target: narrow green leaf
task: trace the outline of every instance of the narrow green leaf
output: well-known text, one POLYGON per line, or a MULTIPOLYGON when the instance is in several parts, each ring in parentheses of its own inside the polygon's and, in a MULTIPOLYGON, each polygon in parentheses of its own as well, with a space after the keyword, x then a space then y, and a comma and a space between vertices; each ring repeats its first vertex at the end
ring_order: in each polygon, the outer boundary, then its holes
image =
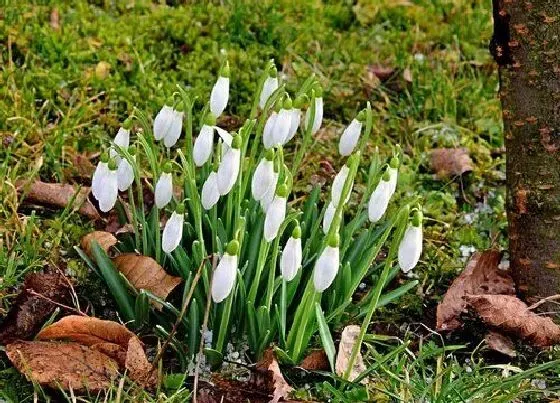
POLYGON ((319 303, 315 303, 315 310, 317 321, 319 328, 319 332, 322 344, 325 352, 328 358, 333 373, 335 369, 334 365, 336 352, 335 346, 326 321, 323 312, 319 303))

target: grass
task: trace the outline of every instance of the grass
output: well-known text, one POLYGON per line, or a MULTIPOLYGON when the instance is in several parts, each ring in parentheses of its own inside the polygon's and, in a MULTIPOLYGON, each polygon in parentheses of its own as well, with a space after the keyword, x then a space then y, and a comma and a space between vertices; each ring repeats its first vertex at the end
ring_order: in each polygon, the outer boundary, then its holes
MULTIPOLYGON (((422 322, 432 326, 434 307, 464 262, 461 246, 483 249, 492 245, 505 246, 504 169, 499 103, 496 95, 497 75, 486 47, 491 35, 491 10, 485 0, 351 1, 227 1, 222 4, 201 2, 186 6, 145 1, 113 2, 76 0, 72 2, 7 0, 0 14, 0 178, 0 272, 0 309, 6 313, 26 272, 49 266, 63 267, 74 274, 88 272, 71 249, 93 226, 77 214, 21 208, 15 183, 37 177, 54 182, 84 182, 76 176, 77 155, 93 155, 114 136, 120 122, 136 107, 153 116, 177 83, 191 87, 205 100, 221 63, 221 52, 226 50, 232 71, 231 116, 246 116, 259 71, 267 60, 274 57, 292 89, 313 71, 325 89, 326 128, 317 136, 316 157, 306 160, 304 176, 311 180, 322 174, 325 159, 338 168, 339 162, 330 150, 341 129, 369 99, 375 111, 374 134, 384 142, 399 141, 406 154, 399 182, 400 193, 419 192, 424 199, 425 227, 425 253, 414 275, 420 280, 419 288, 399 299, 398 308, 387 306, 373 317, 378 326, 396 322, 411 330, 396 332, 413 342, 415 356, 422 356, 425 348, 438 352, 419 362, 403 351, 374 371, 379 398, 457 401, 469 398, 491 398, 506 386, 509 400, 543 393, 531 385, 531 379, 548 377, 546 392, 555 397, 554 369, 537 366, 558 356, 556 350, 540 355, 525 350, 511 365, 527 370, 539 368, 502 385, 502 369, 489 367, 493 362, 472 343, 457 351, 444 351, 443 341, 414 324, 422 322), (468 148, 475 162, 475 171, 462 180, 435 181, 429 168, 428 151, 436 146, 462 146, 468 148), (395 73, 383 83, 374 75, 372 66, 392 67, 395 73), (477 396, 473 392, 481 383, 489 386, 477 396), (467 371, 466 357, 471 360, 471 371, 467 371), (455 389, 469 393, 453 394, 455 389)), ((4 362, 5 371, 0 372, 0 388, 23 400, 33 388, 13 381, 21 378, 4 362)), ((397 348, 392 344, 381 346, 372 343, 366 357, 372 363, 397 348)), ((329 396, 329 387, 318 386, 312 390, 318 396, 329 396)))

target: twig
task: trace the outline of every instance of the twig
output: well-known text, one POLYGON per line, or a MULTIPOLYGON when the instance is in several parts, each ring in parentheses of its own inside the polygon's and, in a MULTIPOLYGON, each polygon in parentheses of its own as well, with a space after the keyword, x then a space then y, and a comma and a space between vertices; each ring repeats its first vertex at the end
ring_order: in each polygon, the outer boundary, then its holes
POLYGON ((88 316, 88 315, 75 308, 69 306, 55 301, 48 297, 43 295, 43 294, 38 293, 32 289, 28 289, 29 294, 36 296, 45 300, 55 305, 59 306, 63 308, 77 313, 82 316, 88 316))
POLYGON ((560 299, 560 294, 556 294, 544 298, 540 300, 534 304, 528 307, 529 310, 532 310, 547 302, 548 302, 560 299))

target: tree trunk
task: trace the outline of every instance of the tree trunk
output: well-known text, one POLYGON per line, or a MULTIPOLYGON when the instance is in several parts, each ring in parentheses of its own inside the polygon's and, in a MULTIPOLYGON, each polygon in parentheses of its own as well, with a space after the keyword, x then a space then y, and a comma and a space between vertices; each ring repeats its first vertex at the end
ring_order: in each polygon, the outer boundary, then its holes
POLYGON ((505 143, 507 150, 507 209, 509 225, 509 235, 510 265, 519 291, 528 301, 560 293, 560 0, 493 0, 494 32, 490 49, 499 65, 500 83, 500 95, 503 114, 505 143))

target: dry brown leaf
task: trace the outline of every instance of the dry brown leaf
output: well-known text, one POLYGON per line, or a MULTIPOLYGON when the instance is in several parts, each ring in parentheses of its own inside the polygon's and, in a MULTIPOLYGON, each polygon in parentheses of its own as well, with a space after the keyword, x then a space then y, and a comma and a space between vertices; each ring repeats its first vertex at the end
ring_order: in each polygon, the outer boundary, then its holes
POLYGON ((20 341, 6 346, 6 354, 15 367, 31 381, 36 382, 41 385, 56 388, 61 387, 67 390, 71 388, 76 391, 88 390, 95 391, 108 388, 118 375, 118 364, 104 354, 89 347, 73 343, 41 342, 30 342, 20 341))
POLYGON ((457 176, 473 170, 473 163, 466 148, 436 148, 431 153, 431 165, 438 178, 444 178, 450 176, 457 176))
POLYGON ((50 14, 50 25, 53 30, 59 31, 60 29, 60 16, 59 11, 56 7, 54 8, 53 8, 50 14))
MULTIPOLYGON (((28 185, 18 184, 18 191, 25 191, 25 202, 34 203, 44 206, 59 208, 65 208, 72 199, 76 193, 76 189, 70 184, 66 184, 48 183, 40 181, 36 181, 28 185)), ((82 187, 79 192, 74 201, 73 207, 81 214, 93 220, 97 220, 101 217, 94 205, 89 201, 87 197, 90 191, 90 187, 82 187)))
POLYGON ((309 353, 303 360, 300 365, 301 368, 310 371, 319 371, 323 370, 326 371, 330 369, 330 365, 326 353, 322 350, 315 350, 309 353))
POLYGON ((501 257, 501 253, 496 250, 488 250, 481 252, 476 252, 471 258, 463 272, 455 279, 437 308, 437 322, 436 326, 438 331, 451 331, 459 328, 462 324, 459 317, 467 305, 464 299, 465 295, 470 294, 482 295, 483 294, 514 294, 515 290, 514 283, 508 271, 499 268, 499 264, 501 257))
POLYGON ((117 268, 135 288, 147 290, 161 299, 165 300, 169 294, 176 286, 182 282, 182 278, 169 275, 165 271, 155 260, 150 257, 132 254, 124 254, 114 258, 113 261, 117 268))
POLYGON ((97 241, 102 249, 106 252, 108 252, 110 248, 117 244, 117 238, 110 233, 105 231, 94 231, 84 236, 81 240, 81 248, 85 251, 88 256, 92 257, 92 242, 97 241))
POLYGON ((272 395, 271 403, 277 403, 281 400, 285 399, 294 389, 287 383, 282 374, 278 363, 272 349, 268 349, 264 352, 262 360, 257 365, 257 370, 266 371, 268 376, 266 383, 272 395))
POLYGON ((395 68, 386 66, 378 65, 370 65, 368 68, 368 72, 376 77, 381 81, 385 81, 392 77, 395 73, 396 72, 395 68))
POLYGON ((405 68, 403 72, 403 76, 404 80, 410 83, 414 82, 413 81, 413 76, 411 71, 408 67, 406 68, 405 68))
MULTIPOLYGON (((335 364, 335 370, 338 375, 341 376, 346 372, 352 352, 355 343, 360 331, 360 326, 354 325, 349 325, 344 328, 342 333, 335 364)), ((352 381, 355 379, 366 369, 361 352, 358 352, 348 379, 352 381)))
POLYGON ((71 289, 69 280, 60 274, 54 274, 34 273, 28 275, 25 279, 22 290, 15 300, 7 316, 0 327, 0 344, 6 344, 15 340, 23 340, 31 338, 41 327, 50 316, 57 306, 54 302, 66 305, 71 301, 71 289))
POLYGON ((110 74, 111 66, 108 62, 104 61, 99 61, 101 62, 98 62, 95 68, 95 74, 98 79, 102 80, 106 79, 109 75, 110 74))
POLYGON ((514 345, 512 340, 508 337, 498 332, 491 331, 486 334, 485 339, 487 346, 491 349, 501 353, 510 357, 515 357, 516 353, 514 345))
POLYGON ((529 310, 526 304, 515 296, 507 295, 467 295, 465 298, 468 304, 478 315, 482 319, 484 323, 502 332, 514 335, 538 347, 546 347, 560 342, 560 327, 553 322, 551 318, 539 315, 529 310))

